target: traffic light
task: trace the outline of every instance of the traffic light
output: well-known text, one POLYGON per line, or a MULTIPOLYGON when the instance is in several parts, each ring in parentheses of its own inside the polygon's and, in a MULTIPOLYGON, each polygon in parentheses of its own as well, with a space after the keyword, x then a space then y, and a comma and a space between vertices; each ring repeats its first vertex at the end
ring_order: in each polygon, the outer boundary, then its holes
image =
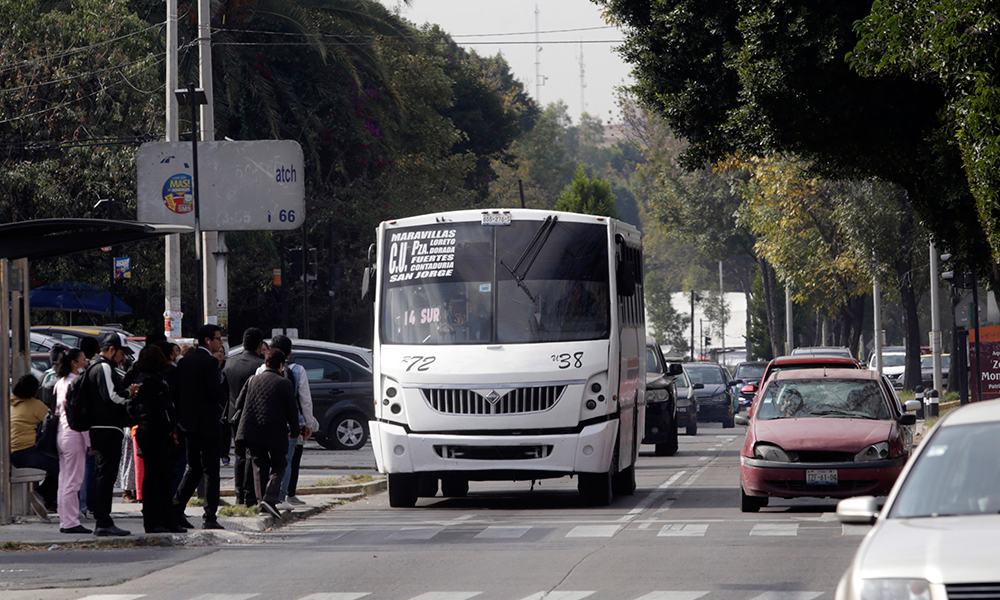
MULTIPOLYGON (((293 248, 289 250, 289 256, 288 275, 291 281, 302 280, 302 248, 293 248)), ((307 258, 308 262, 307 267, 308 281, 315 281, 317 277, 317 248, 309 248, 307 258)))
POLYGON ((708 336, 705 336, 704 341, 704 345, 706 346, 710 346, 712 342, 712 338, 708 336))

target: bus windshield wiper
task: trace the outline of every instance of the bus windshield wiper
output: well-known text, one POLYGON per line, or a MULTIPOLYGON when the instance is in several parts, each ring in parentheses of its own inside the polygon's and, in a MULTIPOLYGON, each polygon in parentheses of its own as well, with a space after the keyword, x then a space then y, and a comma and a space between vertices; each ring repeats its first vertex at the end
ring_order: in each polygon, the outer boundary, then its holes
POLYGON ((548 215, 520 256, 513 268, 508 265, 501 259, 500 262, 510 273, 516 283, 534 304, 537 300, 530 291, 523 281, 555 226, 557 219, 556 215, 548 215), (523 272, 519 274, 519 269, 526 259, 528 260, 523 272))

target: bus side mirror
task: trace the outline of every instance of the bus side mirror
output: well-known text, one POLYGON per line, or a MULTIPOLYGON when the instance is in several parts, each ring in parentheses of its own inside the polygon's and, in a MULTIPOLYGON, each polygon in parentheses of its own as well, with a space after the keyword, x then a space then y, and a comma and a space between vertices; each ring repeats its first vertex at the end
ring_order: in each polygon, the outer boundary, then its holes
POLYGON ((670 376, 678 376, 683 373, 683 369, 680 363, 668 363, 668 370, 667 374, 670 376))
POLYGON ((629 297, 634 295, 636 286, 635 269, 635 264, 631 261, 622 260, 618 262, 617 277, 618 296, 629 297))
POLYGON ((374 302, 374 295, 371 289, 371 285, 375 275, 375 269, 371 267, 365 267, 363 274, 361 288, 361 298, 369 300, 370 302, 374 302))

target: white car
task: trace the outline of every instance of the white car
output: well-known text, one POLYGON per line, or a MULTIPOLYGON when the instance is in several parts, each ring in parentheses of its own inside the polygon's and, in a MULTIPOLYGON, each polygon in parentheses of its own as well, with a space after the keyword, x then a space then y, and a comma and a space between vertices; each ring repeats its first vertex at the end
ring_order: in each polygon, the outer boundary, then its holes
POLYGON ((845 499, 838 504, 837 517, 846 524, 875 524, 863 540, 836 591, 835 600, 928 600, 983 599, 1000 597, 1000 402, 989 401, 967 405, 944 416, 928 434, 897 480, 881 510, 872 496, 845 499))

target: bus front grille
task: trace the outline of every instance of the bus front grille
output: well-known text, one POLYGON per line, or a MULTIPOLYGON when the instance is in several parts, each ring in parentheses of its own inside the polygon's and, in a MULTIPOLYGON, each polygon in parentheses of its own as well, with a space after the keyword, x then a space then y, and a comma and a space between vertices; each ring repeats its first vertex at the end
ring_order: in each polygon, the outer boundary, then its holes
POLYGON ((551 409, 558 401, 566 385, 515 388, 507 390, 478 391, 467 389, 435 389, 427 388, 421 389, 424 399, 433 410, 445 414, 468 415, 510 415, 536 413, 551 409))

